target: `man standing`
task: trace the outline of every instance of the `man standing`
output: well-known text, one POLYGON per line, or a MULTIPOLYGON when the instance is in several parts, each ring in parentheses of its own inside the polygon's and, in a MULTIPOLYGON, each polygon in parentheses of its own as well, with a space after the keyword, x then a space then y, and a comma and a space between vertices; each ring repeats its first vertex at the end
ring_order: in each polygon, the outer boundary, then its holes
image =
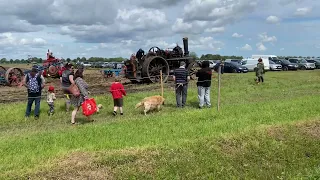
POLYGON ((186 102, 187 96, 188 82, 190 79, 189 73, 188 72, 185 67, 185 62, 181 62, 180 65, 180 67, 175 70, 174 73, 173 79, 174 79, 176 86, 176 97, 177 107, 179 107, 177 108, 184 107, 186 102), (181 101, 182 98, 182 103, 181 101))
POLYGON ((204 105, 205 103, 209 108, 211 107, 210 98, 210 90, 212 75, 212 71, 210 67, 209 66, 209 61, 204 61, 202 64, 202 69, 197 72, 196 75, 198 78, 197 86, 198 88, 198 92, 199 106, 200 110, 204 105))
POLYGON ((41 70, 39 73, 38 70, 36 68, 32 68, 31 72, 26 75, 24 81, 23 85, 26 87, 27 87, 28 93, 28 99, 25 117, 28 118, 30 115, 33 102, 35 102, 35 106, 34 115, 35 119, 37 119, 39 118, 40 110, 41 92, 45 85, 45 80, 41 73, 41 70))

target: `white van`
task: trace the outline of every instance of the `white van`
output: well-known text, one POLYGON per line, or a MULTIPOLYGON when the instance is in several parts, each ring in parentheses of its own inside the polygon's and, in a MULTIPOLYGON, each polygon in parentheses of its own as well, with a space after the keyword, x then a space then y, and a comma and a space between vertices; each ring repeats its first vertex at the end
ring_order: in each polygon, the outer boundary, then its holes
MULTIPOLYGON (((258 58, 250 58, 242 59, 242 63, 241 64, 246 67, 247 67, 249 71, 254 71, 254 68, 257 67, 258 60, 260 57, 258 58)), ((267 58, 261 58, 264 64, 264 68, 267 72, 270 68, 269 63, 269 59, 267 58)))
POLYGON ((275 55, 252 55, 253 60, 254 59, 265 58, 269 60, 275 60, 279 58, 275 55))

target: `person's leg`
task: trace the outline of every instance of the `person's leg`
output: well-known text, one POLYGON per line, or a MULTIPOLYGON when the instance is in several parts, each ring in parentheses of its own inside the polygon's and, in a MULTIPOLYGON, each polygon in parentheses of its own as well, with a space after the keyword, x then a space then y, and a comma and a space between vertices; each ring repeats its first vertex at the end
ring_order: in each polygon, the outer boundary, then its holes
POLYGON ((182 86, 178 86, 177 84, 176 89, 176 101, 177 107, 181 107, 181 100, 182 86))
POLYGON ((198 86, 198 96, 199 104, 199 108, 202 108, 204 104, 204 88, 202 86, 198 86))
POLYGON ((187 92, 188 86, 186 83, 184 86, 183 84, 182 93, 182 107, 184 107, 186 103, 187 97, 187 92))
POLYGON ((114 109, 113 114, 114 116, 117 115, 118 105, 118 99, 114 99, 114 109))
POLYGON ((74 124, 75 124, 75 119, 77 112, 79 109, 79 107, 75 107, 73 111, 72 110, 71 123, 74 124))
POLYGON ((31 109, 33 102, 34 99, 32 98, 28 98, 26 111, 25 116, 25 117, 29 117, 31 112, 31 109))
POLYGON ((40 111, 40 107, 41 97, 37 97, 36 99, 35 97, 35 111, 34 112, 35 118, 39 118, 40 111))
POLYGON ((261 81, 263 84, 264 80, 264 77, 262 75, 261 77, 261 81))
POLYGON ((204 93, 204 100, 207 106, 210 107, 211 107, 210 94, 210 87, 204 87, 205 92, 204 93))
POLYGON ((66 94, 65 93, 65 98, 66 108, 66 112, 69 112, 71 103, 70 102, 70 95, 66 94))
POLYGON ((120 115, 123 115, 123 98, 121 98, 120 100, 119 98, 119 103, 120 115))

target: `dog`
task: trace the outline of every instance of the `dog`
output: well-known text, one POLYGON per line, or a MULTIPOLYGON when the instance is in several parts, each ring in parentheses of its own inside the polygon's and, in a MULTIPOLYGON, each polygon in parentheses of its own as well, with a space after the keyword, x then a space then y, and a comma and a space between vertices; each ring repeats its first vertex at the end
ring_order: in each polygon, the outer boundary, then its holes
POLYGON ((151 110, 158 109, 156 110, 160 111, 161 105, 164 105, 165 100, 166 99, 161 96, 150 96, 152 97, 147 97, 142 100, 141 102, 137 103, 135 107, 138 108, 143 106, 144 108, 144 113, 146 116, 148 111, 149 112, 151 110))
POLYGON ((98 104, 97 107, 97 113, 98 113, 101 111, 99 110, 103 108, 103 105, 102 104, 98 104))

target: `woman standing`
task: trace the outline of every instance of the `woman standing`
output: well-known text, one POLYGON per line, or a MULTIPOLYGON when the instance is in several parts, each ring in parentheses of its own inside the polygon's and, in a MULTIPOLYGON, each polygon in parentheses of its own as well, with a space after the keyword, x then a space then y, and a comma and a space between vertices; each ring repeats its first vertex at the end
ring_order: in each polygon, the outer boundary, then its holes
POLYGON ((263 76, 265 72, 264 65, 261 58, 260 59, 259 57, 258 62, 256 69, 256 73, 257 81, 256 81, 258 85, 261 81, 262 83, 264 82, 264 78, 263 76))
MULTIPOLYGON (((87 83, 83 80, 83 69, 78 69, 75 74, 74 79, 74 81, 76 85, 79 89, 80 93, 80 96, 76 97, 76 96, 71 95, 71 103, 74 107, 74 109, 72 112, 71 123, 74 124, 75 124, 75 119, 76 115, 85 99, 87 99, 89 94, 88 87, 89 87, 87 83)), ((91 120, 90 116, 87 116, 89 122, 91 120)))

